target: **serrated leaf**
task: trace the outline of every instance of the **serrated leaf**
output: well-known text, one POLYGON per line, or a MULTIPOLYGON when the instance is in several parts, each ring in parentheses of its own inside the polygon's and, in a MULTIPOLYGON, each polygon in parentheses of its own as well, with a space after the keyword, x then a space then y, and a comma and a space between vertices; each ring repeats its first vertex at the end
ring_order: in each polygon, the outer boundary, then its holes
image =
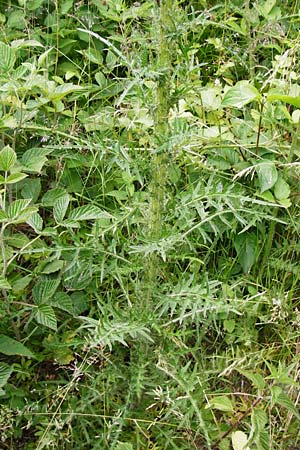
POLYGON ((251 102, 254 101, 260 100, 261 96, 258 90, 254 86, 250 85, 247 80, 240 81, 226 92, 221 105, 222 107, 226 107, 230 106, 232 107, 241 108, 251 102))
POLYGON ((66 193, 65 189, 61 188, 54 188, 45 193, 42 198, 41 202, 43 206, 49 207, 53 207, 56 201, 61 197, 65 195, 66 195, 66 193))
POLYGON ((21 213, 27 208, 31 201, 31 199, 19 199, 14 201, 8 206, 7 213, 8 217, 10 220, 14 220, 18 218, 21 213))
POLYGON ((221 411, 226 412, 230 412, 234 411, 234 407, 232 401, 226 396, 217 396, 209 400, 209 407, 221 411))
POLYGON ((40 324, 45 326, 55 331, 57 330, 57 322, 54 310, 51 306, 45 304, 41 304, 43 305, 40 305, 36 308, 34 316, 35 316, 36 321, 40 324))
POLYGON ((7 72, 13 69, 16 59, 15 50, 8 45, 2 42, 0 42, 0 69, 6 72, 7 72))
POLYGON ((260 192, 262 193, 273 187, 277 181, 278 177, 278 173, 274 163, 271 161, 265 161, 257 165, 256 170, 258 177, 260 192))
POLYGON ((28 179, 24 181, 23 186, 21 192, 22 197, 25 198, 31 198, 32 202, 36 202, 41 192, 41 181, 38 177, 34 179, 28 179))
POLYGON ((15 152, 10 146, 5 146, 0 152, 0 170, 7 171, 14 165, 17 159, 17 156, 15 152))
POLYGON ((11 184, 16 183, 22 180, 28 176, 27 174, 21 173, 14 173, 10 175, 9 175, 6 180, 6 184, 11 184))
POLYGON ((32 292, 33 298, 36 304, 40 305, 41 304, 47 302, 52 298, 56 291, 61 280, 57 279, 53 279, 41 278, 33 288, 32 292))
POLYGON ((7 382, 10 376, 13 371, 13 368, 7 364, 5 363, 0 363, 0 388, 2 388, 7 382))
POLYGON ((11 285, 10 284, 6 279, 6 278, 1 275, 0 276, 0 289, 11 289, 11 285))
POLYGON ((256 256, 258 243, 256 233, 249 233, 245 232, 236 236, 234 240, 234 245, 237 253, 238 259, 243 269, 244 273, 248 273, 252 266, 256 260, 256 256))
POLYGON ((2 353, 6 355, 16 355, 30 357, 34 357, 33 353, 24 345, 20 342, 16 341, 16 340, 11 338, 8 336, 1 334, 0 337, 0 353, 2 353))
POLYGON ((298 419, 299 420, 300 419, 300 415, 297 409, 294 404, 284 391, 278 386, 272 386, 271 389, 271 400, 273 405, 277 404, 283 407, 295 415, 298 419))
POLYGON ((64 261, 60 260, 56 260, 56 261, 49 262, 43 269, 42 272, 43 274, 47 274, 54 273, 60 270, 64 265, 64 261))
POLYGON ((42 231, 43 227, 43 221, 42 217, 37 213, 39 212, 35 212, 28 218, 29 219, 25 222, 33 228, 36 233, 40 233, 42 231))
POLYGON ((70 199, 68 194, 64 194, 64 195, 59 197, 55 202, 53 208, 53 212, 54 218, 57 223, 61 223, 65 216, 66 212, 67 211, 70 199))
POLYGON ((51 305, 67 312, 71 314, 75 313, 74 312, 73 303, 71 299, 66 293, 62 292, 57 292, 53 298, 51 302, 51 305))
POLYGON ((276 182, 274 186, 274 193, 277 200, 287 200, 290 195, 290 188, 287 182, 281 177, 279 177, 276 182))
POLYGON ((92 220, 111 217, 108 213, 102 210, 98 207, 93 205, 86 205, 73 209, 69 215, 68 219, 77 220, 92 220))
POLYGON ((233 449, 236 450, 250 450, 250 449, 247 445, 248 438, 246 434, 244 432, 240 431, 237 431, 232 433, 232 439, 231 437, 233 449))

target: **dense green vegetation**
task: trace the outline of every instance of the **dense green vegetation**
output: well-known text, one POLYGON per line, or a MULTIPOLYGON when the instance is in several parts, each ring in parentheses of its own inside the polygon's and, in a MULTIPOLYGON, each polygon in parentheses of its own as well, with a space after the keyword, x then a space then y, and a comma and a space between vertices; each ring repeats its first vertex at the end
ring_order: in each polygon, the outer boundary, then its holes
POLYGON ((0 334, 0 445, 2 449, 117 450, 214 450, 294 450, 300 448, 299 422, 300 326, 299 256, 300 78, 299 56, 300 2, 277 0, 178 1, 80 0, 6 0, 0 2, 0 288, 2 292, 0 334))

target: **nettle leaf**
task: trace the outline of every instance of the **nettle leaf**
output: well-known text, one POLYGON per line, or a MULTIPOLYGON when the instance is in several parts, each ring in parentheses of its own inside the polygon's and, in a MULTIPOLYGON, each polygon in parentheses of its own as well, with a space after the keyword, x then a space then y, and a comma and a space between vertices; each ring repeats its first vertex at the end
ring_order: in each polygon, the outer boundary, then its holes
POLYGON ((238 369, 238 371, 252 382, 253 386, 257 388, 258 389, 264 389, 266 384, 264 379, 261 374, 245 370, 242 370, 238 369))
POLYGON ((110 218, 111 216, 110 214, 96 206, 92 205, 87 205, 79 207, 78 207, 72 210, 70 214, 69 215, 68 219, 77 220, 93 220, 103 218, 110 218))
POLYGON ((7 171, 14 165, 17 159, 17 156, 15 152, 10 146, 5 146, 0 152, 0 170, 7 171))
POLYGON ((282 389, 281 387, 277 386, 272 386, 271 389, 271 399, 272 405, 276 404, 281 406, 289 411, 293 414, 298 418, 298 421, 300 419, 300 415, 297 409, 292 401, 282 389))
POLYGON ((40 304, 36 309, 34 313, 35 318, 38 323, 47 327, 55 331, 57 330, 57 322, 54 310, 51 306, 44 304, 40 304))
POLYGON ((4 363, 0 363, 0 388, 2 388, 7 382, 13 370, 12 366, 7 365, 9 364, 4 363))
POLYGON ((16 355, 30 357, 34 357, 33 353, 24 345, 20 342, 16 341, 16 340, 11 338, 8 336, 1 334, 0 337, 0 353, 2 353, 6 355, 16 355))
POLYGON ((60 282, 61 281, 57 278, 53 279, 41 278, 33 288, 32 291, 33 298, 36 304, 40 305, 41 304, 48 302, 52 298, 56 291, 60 282))
POLYGON ((234 240, 234 245, 237 253, 238 259, 243 269, 244 273, 248 273, 252 266, 256 260, 257 249, 258 247, 258 242, 257 237, 255 233, 249 233, 245 232, 245 233, 237 235, 234 240))
POLYGON ((278 177, 278 173, 275 164, 271 161, 264 161, 257 165, 256 170, 258 176, 258 180, 260 189, 260 193, 262 193, 270 189, 274 186, 277 181, 278 177))
POLYGON ((16 59, 16 57, 15 50, 8 45, 2 42, 0 42, 0 69, 6 72, 7 72, 13 69, 16 59))
POLYGON ((277 200, 283 200, 288 199, 288 198, 290 195, 290 187, 286 181, 280 176, 277 180, 274 186, 274 193, 277 200))
POLYGON ((70 198, 68 194, 64 194, 64 195, 59 197, 55 202, 53 208, 53 213, 55 221, 58 223, 62 222, 65 216, 69 204, 70 198))
POLYGON ((249 103, 253 101, 259 101, 261 98, 259 91, 253 86, 249 84, 249 81, 243 80, 238 82, 238 83, 227 91, 224 96, 223 100, 221 104, 222 107, 232 107, 241 108, 249 103))
POLYGON ((232 439, 231 437, 233 449, 236 450, 250 450, 250 448, 246 445, 248 440, 248 438, 246 434, 244 432, 240 431, 237 431, 232 433, 232 439))

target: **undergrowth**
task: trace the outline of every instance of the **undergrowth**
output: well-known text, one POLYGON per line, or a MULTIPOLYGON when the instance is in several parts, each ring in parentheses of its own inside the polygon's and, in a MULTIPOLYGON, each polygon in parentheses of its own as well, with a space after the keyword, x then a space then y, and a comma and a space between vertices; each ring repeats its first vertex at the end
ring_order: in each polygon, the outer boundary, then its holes
POLYGON ((0 2, 0 187, 0 287, 2 292, 0 338, 1 449, 70 449, 154 450, 167 449, 256 450, 299 449, 299 251, 299 168, 300 98, 299 75, 299 2, 232 0, 223 2, 166 0, 137 2, 121 0, 13 0, 0 2))

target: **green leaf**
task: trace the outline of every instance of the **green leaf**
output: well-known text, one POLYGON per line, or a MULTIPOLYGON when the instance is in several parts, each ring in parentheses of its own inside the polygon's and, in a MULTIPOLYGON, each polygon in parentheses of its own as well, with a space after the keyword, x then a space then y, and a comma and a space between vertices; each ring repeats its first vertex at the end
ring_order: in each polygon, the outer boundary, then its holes
POLYGON ((17 159, 17 156, 15 152, 10 146, 5 146, 0 152, 0 170, 7 171, 14 165, 17 159))
POLYGON ((0 363, 0 388, 1 388, 6 385, 7 382, 12 372, 13 372, 13 368, 12 367, 5 363, 0 363))
POLYGON ((66 293, 62 292, 57 292, 51 301, 51 305, 58 308, 71 314, 75 314, 74 313, 73 303, 71 299, 66 293))
POLYGON ((44 194, 41 201, 42 205, 46 207, 53 207, 56 201, 61 197, 65 195, 66 195, 66 193, 65 189, 61 188, 53 188, 55 189, 51 189, 44 194))
POLYGON ((232 433, 232 437, 231 437, 233 449, 236 450, 250 450, 250 449, 247 445, 248 438, 246 434, 244 432, 240 431, 236 431, 232 433))
POLYGON ((117 446, 116 444, 115 450, 134 450, 132 445, 131 443, 119 442, 118 440, 117 446))
POLYGON ((34 313, 35 318, 38 323, 47 327, 55 331, 57 330, 57 322, 54 310, 51 306, 45 304, 41 304, 36 309, 34 313))
POLYGON ((64 265, 64 261, 60 260, 56 260, 51 262, 50 262, 43 268, 42 272, 43 274, 47 274, 54 273, 60 270, 64 265))
POLYGON ((7 177, 6 184, 13 184, 18 182, 22 180, 28 176, 27 174, 21 173, 13 173, 7 177))
POLYGON ((8 221, 8 217, 6 213, 6 212, 1 209, 0 210, 0 222, 3 222, 8 221))
POLYGON ((98 207, 93 205, 86 205, 73 209, 69 215, 68 219, 77 220, 93 220, 103 218, 108 218, 112 216, 108 213, 102 210, 98 207))
POLYGON ((62 222, 66 213, 69 204, 70 198, 68 194, 64 194, 64 195, 59 197, 55 202, 53 208, 53 213, 55 221, 58 223, 62 222))
POLYGON ((13 69, 16 59, 15 51, 8 45, 2 42, 0 42, 0 70, 7 72, 13 69))
POLYGON ((265 387, 265 381, 263 377, 259 373, 255 373, 250 371, 237 369, 240 373, 251 381, 254 387, 255 387, 258 389, 264 389, 265 387))
POLYGON ((13 339, 8 336, 1 334, 0 337, 0 353, 2 353, 6 355, 16 355, 30 357, 34 357, 33 353, 25 346, 21 343, 13 339))
POLYGON ((257 237, 255 233, 250 233, 246 232, 236 236, 234 240, 234 245, 237 253, 238 259, 243 269, 244 273, 248 273, 252 266, 256 260, 256 256, 258 244, 257 237))
POLYGON ((274 163, 271 161, 266 161, 262 162, 256 166, 256 172, 257 172, 260 191, 262 193, 272 188, 275 184, 278 178, 278 173, 274 163))
POLYGON ((232 401, 226 396, 217 396, 209 400, 209 407, 221 411, 226 412, 230 412, 234 411, 234 407, 232 401))
POLYGON ((41 192, 41 182, 40 178, 37 178, 33 179, 29 179, 25 180, 22 186, 21 194, 23 198, 31 198, 32 202, 36 202, 41 192))
POLYGON ((1 275, 0 276, 0 289, 10 289, 12 288, 10 284, 6 279, 6 278, 1 275))
POLYGON ((31 199, 19 199, 14 201, 8 206, 7 212, 9 219, 13 220, 18 218, 18 217, 28 206, 31 202, 31 199))
POLYGON ((60 282, 59 278, 51 279, 45 278, 41 278, 33 288, 32 292, 33 298, 36 304, 40 305, 40 304, 48 302, 53 296, 57 289, 60 282))
POLYGON ((278 404, 279 405, 291 412, 299 421, 300 419, 300 415, 297 409, 294 404, 284 391, 278 386, 272 386, 271 389, 271 399, 272 405, 278 404))
POLYGON ((226 92, 221 105, 223 107, 230 107, 228 106, 234 107, 241 108, 251 102, 260 100, 261 96, 258 90, 254 86, 250 85, 248 81, 244 80, 240 81, 226 92))
POLYGON ((33 228, 36 233, 40 233, 42 231, 43 227, 43 221, 42 217, 37 213, 39 212, 34 212, 29 218, 29 219, 25 222, 33 228))
POLYGON ((289 104, 298 108, 300 108, 300 97, 296 96, 297 97, 292 96, 274 93, 272 93, 267 96, 267 100, 270 102, 277 101, 281 101, 289 104))
POLYGON ((274 186, 274 193, 277 200, 287 200, 290 195, 290 188, 287 182, 280 176, 277 180, 274 186))

